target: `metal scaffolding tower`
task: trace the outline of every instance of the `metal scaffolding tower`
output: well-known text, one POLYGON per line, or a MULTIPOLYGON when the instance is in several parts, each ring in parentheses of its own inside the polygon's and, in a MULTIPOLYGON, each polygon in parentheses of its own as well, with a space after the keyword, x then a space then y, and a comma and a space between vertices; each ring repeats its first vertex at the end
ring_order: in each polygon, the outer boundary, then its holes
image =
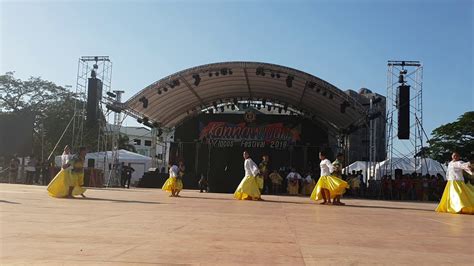
MULTIPOLYGON (((415 158, 414 163, 415 169, 421 169, 421 159, 418 155, 423 146, 423 103, 422 99, 423 75, 423 65, 418 61, 388 61, 387 82, 387 97, 386 102, 387 106, 386 127, 387 132, 386 149, 386 159, 405 158, 415 158), (399 88, 401 84, 409 85, 409 122, 409 139, 399 139, 396 133, 399 125, 398 116, 398 112, 399 88)), ((391 162, 384 170, 386 174, 393 174, 393 159, 391 162)))
MULTIPOLYGON (((71 145, 76 148, 83 145, 84 127, 84 122, 86 118, 87 90, 88 88, 88 79, 94 69, 96 77, 102 81, 102 90, 105 92, 111 92, 112 64, 108 56, 82 56, 78 61, 78 67, 75 93, 77 98, 74 105, 74 116, 72 132, 73 136, 71 145)), ((99 132, 104 129, 99 128, 99 132)))

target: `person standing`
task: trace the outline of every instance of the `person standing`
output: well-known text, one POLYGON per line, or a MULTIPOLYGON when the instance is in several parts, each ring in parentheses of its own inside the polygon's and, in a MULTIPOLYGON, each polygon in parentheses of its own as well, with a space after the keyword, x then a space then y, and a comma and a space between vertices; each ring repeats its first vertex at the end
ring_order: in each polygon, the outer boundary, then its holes
POLYGON ((280 193, 283 179, 276 169, 274 169, 272 173, 269 176, 270 179, 272 183, 272 194, 276 195, 280 193))
POLYGON ((263 184, 262 189, 261 187, 263 193, 267 193, 270 194, 272 190, 271 188, 272 184, 272 183, 269 178, 270 171, 269 168, 269 156, 267 155, 263 155, 262 157, 262 161, 259 165, 259 169, 260 173, 263 178, 263 184))
MULTIPOLYGON (((319 154, 320 161, 321 176, 318 181, 310 197, 311 199, 316 201, 323 199, 323 202, 320 204, 330 204, 332 199, 345 193, 345 190, 350 187, 346 182, 339 178, 330 174, 334 171, 333 165, 326 157, 326 153, 322 151, 319 154)), ((339 202, 335 202, 334 205, 343 205, 339 202)))
POLYGON ((204 192, 202 191, 208 192, 208 185, 207 178, 203 175, 205 174, 201 174, 200 180, 198 182, 200 189, 200 193, 204 192))
MULTIPOLYGON (((344 159, 344 155, 342 153, 338 153, 336 156, 336 160, 333 163, 334 171, 333 169, 332 175, 342 180, 342 172, 344 159)), ((343 205, 345 204, 340 201, 342 194, 338 194, 340 195, 336 195, 334 198, 333 204, 336 205, 343 205)))
POLYGON ((25 184, 33 184, 34 180, 35 180, 36 170, 37 161, 34 155, 29 156, 29 160, 25 168, 26 172, 26 177, 25 184))
POLYGON ((255 163, 250 157, 249 153, 246 151, 243 152, 244 164, 244 169, 245 173, 244 177, 237 188, 234 194, 234 198, 240 200, 262 200, 260 190, 258 186, 256 178, 259 173, 259 169, 255 163))
POLYGON ((16 155, 15 154, 11 160, 10 159, 9 170, 9 183, 14 184, 16 183, 16 181, 18 174, 19 165, 19 161, 16 155))
POLYGON ((300 181, 302 178, 300 174, 296 172, 296 169, 292 168, 290 172, 286 177, 288 184, 287 190, 289 195, 298 195, 299 191, 299 185, 300 181))
POLYGON ((125 174, 125 176, 124 187, 128 188, 129 190, 130 186, 132 175, 135 170, 134 168, 130 166, 130 164, 126 166, 125 165, 123 170, 125 174))
POLYGON ((472 166, 470 162, 464 162, 460 160, 460 156, 458 152, 452 152, 452 161, 448 165, 446 178, 447 182, 440 202, 436 209, 436 212, 446 212, 456 214, 474 214, 474 191, 464 183, 463 170, 472 175, 472 166))

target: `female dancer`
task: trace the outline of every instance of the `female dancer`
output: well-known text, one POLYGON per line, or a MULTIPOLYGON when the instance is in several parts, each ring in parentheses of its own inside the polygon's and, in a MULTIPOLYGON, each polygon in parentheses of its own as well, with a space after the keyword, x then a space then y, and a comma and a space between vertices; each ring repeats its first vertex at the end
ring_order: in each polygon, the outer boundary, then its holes
POLYGON ((334 171, 334 168, 330 161, 326 157, 326 153, 322 151, 319 154, 320 161, 321 176, 318 181, 310 197, 312 199, 316 201, 322 199, 324 200, 321 204, 331 204, 331 199, 335 199, 333 203, 335 205, 344 205, 339 200, 341 195, 345 193, 346 188, 349 188, 349 186, 346 182, 339 178, 330 174, 334 171))
POLYGON ((85 197, 83 193, 87 190, 82 187, 84 178, 83 165, 84 159, 86 152, 86 148, 81 148, 79 154, 74 156, 71 155, 69 146, 66 145, 64 149, 63 153, 61 157, 61 170, 53 179, 49 184, 47 188, 49 196, 61 198, 64 197, 73 198, 73 196, 81 195, 81 196, 85 197))
POLYGON ((243 154, 244 162, 244 167, 245 175, 236 190, 234 194, 234 198, 241 200, 262 200, 260 191, 259 187, 257 183, 256 177, 259 173, 259 169, 255 163, 250 157, 248 152, 244 150, 243 154))
POLYGON ((467 214, 474 214, 474 191, 464 183, 463 170, 472 175, 472 168, 471 163, 461 161, 459 153, 453 151, 452 156, 452 161, 448 165, 446 178, 447 182, 445 189, 439 204, 436 209, 437 212, 446 212, 458 214, 460 213, 467 214))
POLYGON ((169 163, 169 177, 164 184, 162 188, 162 190, 166 191, 171 192, 170 197, 178 197, 179 192, 181 191, 183 187, 182 182, 178 181, 179 171, 179 167, 171 163, 169 163))

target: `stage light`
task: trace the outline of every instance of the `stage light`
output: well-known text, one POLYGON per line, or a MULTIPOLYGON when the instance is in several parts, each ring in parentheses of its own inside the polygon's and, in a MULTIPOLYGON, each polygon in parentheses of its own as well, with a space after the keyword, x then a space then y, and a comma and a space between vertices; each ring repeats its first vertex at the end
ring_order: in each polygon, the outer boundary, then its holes
POLYGON ((271 109, 271 106, 269 105, 268 104, 267 109, 270 113, 271 109))
POLYGON ((224 112, 225 109, 224 106, 221 106, 220 109, 221 112, 224 112))
POLYGON ((291 88, 292 87, 292 83, 294 79, 294 77, 290 75, 288 77, 287 75, 286 84, 288 88, 291 88))
POLYGON ((220 71, 221 74, 223 75, 227 75, 227 69, 226 68, 222 68, 220 71))
POLYGON ((107 110, 110 110, 117 113, 121 113, 121 109, 118 107, 113 105, 107 104, 106 105, 107 110))
POLYGON ((261 104, 258 104, 257 107, 258 110, 262 109, 261 108, 261 104))
POLYGON ((318 93, 320 93, 321 89, 319 88, 317 88, 316 91, 318 93))
POLYGON ((230 75, 234 74, 233 73, 231 69, 228 69, 229 76, 230 75))
POLYGON ((271 76, 273 79, 275 76, 275 75, 272 71, 271 76))
POLYGON ((195 74, 192 76, 194 80, 194 85, 197 86, 200 84, 201 79, 199 74, 195 74))
POLYGON ((213 114, 214 112, 215 111, 211 108, 207 111, 209 111, 209 114, 213 114))
POLYGON ((137 122, 140 123, 144 122, 143 121, 141 118, 137 118, 137 122))
POLYGON ((398 83, 403 84, 405 83, 403 74, 400 74, 399 77, 398 83))
POLYGON ((331 92, 329 95, 329 99, 333 99, 333 94, 331 92))
POLYGON ((235 110, 235 105, 231 105, 231 109, 234 110, 235 110))
MULTIPOLYGON (((167 92, 168 90, 167 86, 166 88, 165 86, 163 89, 164 92, 167 92)), ((172 88, 173 88, 173 87, 172 86, 172 88)))
POLYGON ((212 77, 212 72, 210 72, 209 75, 209 77, 212 77))
POLYGON ((215 72, 215 76, 219 76, 219 72, 215 72))
POLYGON ((109 97, 116 98, 116 94, 112 92, 106 92, 106 93, 109 97))
POLYGON ((280 78, 280 74, 278 72, 276 75, 277 78, 280 78))
POLYGON ((143 117, 142 121, 143 119, 143 123, 148 123, 149 121, 148 117, 143 117))
POLYGON ((217 108, 217 103, 215 102, 213 102, 213 105, 216 110, 217 108))
POLYGON ((382 101, 382 98, 380 97, 378 97, 372 100, 372 104, 376 104, 382 101))
POLYGON ((257 67, 256 72, 257 77, 259 75, 264 76, 265 75, 263 67, 257 67))
POLYGON ((344 101, 344 102, 340 104, 340 111, 341 113, 345 113, 346 109, 346 108, 350 106, 350 103, 346 101, 344 101))
POLYGON ((376 112, 372 114, 368 115, 368 119, 371 120, 373 120, 381 116, 382 115, 381 111, 377 111, 379 112, 376 112))
POLYGON ((282 111, 282 107, 279 107, 278 109, 278 113, 280 113, 281 115, 282 111))
POLYGON ((93 68, 93 70, 91 70, 91 78, 96 78, 97 76, 96 72, 93 68))
POLYGON ((325 91, 327 90, 323 91, 322 95, 325 96, 327 95, 327 91, 325 91))
POLYGON ((149 107, 148 106, 148 100, 144 95, 143 97, 139 99, 139 103, 140 102, 142 103, 142 107, 145 108, 149 107))
POLYGON ((313 89, 314 89, 316 84, 314 83, 315 82, 309 81, 306 83, 308 88, 313 89))
POLYGON ((158 89, 157 92, 160 96, 162 93, 161 89, 158 89))

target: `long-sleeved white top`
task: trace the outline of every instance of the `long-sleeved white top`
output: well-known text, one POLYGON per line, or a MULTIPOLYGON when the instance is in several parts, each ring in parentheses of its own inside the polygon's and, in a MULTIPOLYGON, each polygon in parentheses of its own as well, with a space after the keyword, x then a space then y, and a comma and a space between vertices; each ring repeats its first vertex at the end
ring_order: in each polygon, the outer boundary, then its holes
POLYGON ((170 177, 177 177, 179 173, 179 167, 175 165, 172 165, 170 169, 169 168, 169 173, 170 177))
POLYGON ((69 163, 72 156, 71 154, 64 154, 62 155, 61 156, 61 167, 65 167, 63 166, 69 163))
POLYGON ((321 172, 320 176, 327 176, 331 174, 334 170, 334 166, 332 164, 328 159, 325 159, 320 162, 320 166, 321 172))
POLYGON ((249 158, 244 161, 244 163, 245 177, 250 176, 255 176, 259 173, 259 169, 255 162, 250 158, 249 158))
POLYGON ((470 174, 472 174, 469 168, 470 164, 469 162, 465 162, 458 160, 460 161, 452 161, 448 164, 447 173, 446 179, 449 181, 449 180, 454 181, 464 181, 463 174, 463 170, 464 170, 470 174))

